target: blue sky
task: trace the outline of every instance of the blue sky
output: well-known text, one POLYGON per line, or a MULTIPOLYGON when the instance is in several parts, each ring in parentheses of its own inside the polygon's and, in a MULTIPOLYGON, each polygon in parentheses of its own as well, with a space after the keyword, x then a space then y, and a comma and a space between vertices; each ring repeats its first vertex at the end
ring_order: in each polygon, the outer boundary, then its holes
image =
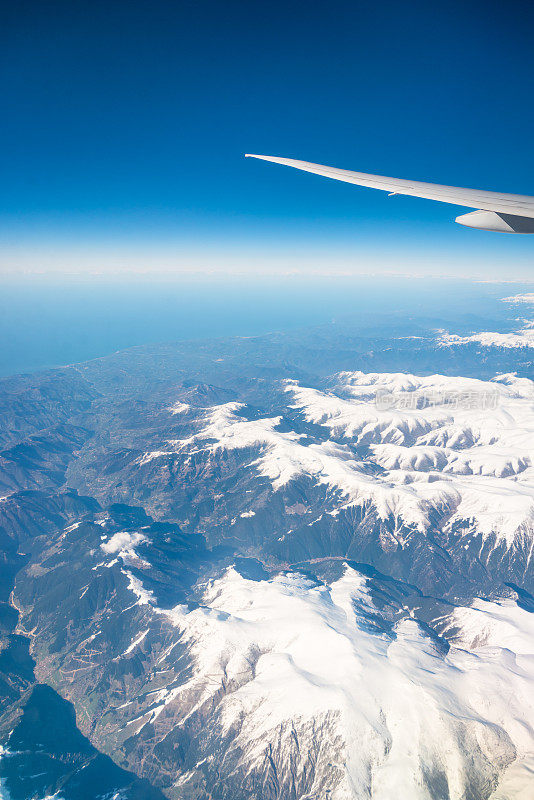
POLYGON ((4 9, 0 43, 2 124, 0 128, 0 269, 4 272, 246 271, 403 272, 522 277, 534 276, 533 239, 472 231, 453 224, 456 207, 365 190, 243 158, 245 151, 283 155, 364 171, 478 188, 534 194, 532 78, 534 74, 533 8, 524 3, 468 2, 383 2, 183 2, 17 2, 4 9))

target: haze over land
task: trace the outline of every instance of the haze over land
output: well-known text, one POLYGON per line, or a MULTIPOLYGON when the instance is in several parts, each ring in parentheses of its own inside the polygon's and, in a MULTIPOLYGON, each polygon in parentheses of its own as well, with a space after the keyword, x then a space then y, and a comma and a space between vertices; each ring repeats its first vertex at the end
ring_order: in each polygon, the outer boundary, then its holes
POLYGON ((507 333, 517 327, 508 307, 500 301, 509 294, 529 293, 533 284, 459 281, 447 276, 440 278, 413 278, 394 276, 308 276, 304 281, 301 275, 248 277, 228 274, 220 276, 191 276, 187 279, 157 275, 151 277, 130 275, 130 278, 28 276, 5 280, 0 297, 0 335, 4 344, 0 356, 0 373, 5 375, 73 363, 84 359, 104 356, 123 348, 149 343, 236 335, 247 336, 334 323, 364 330, 374 322, 384 326, 384 330, 403 333, 412 320, 431 328, 455 325, 453 333, 462 334, 485 328, 507 333))

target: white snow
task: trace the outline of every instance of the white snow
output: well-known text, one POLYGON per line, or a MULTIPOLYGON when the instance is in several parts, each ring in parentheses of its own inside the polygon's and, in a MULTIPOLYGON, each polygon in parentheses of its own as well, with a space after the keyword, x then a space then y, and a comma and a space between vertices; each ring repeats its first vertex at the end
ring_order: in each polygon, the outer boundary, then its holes
POLYGON ((510 296, 502 299, 503 302, 513 304, 518 304, 522 303, 534 306, 534 293, 525 293, 523 294, 519 294, 514 296, 510 296))
POLYGON ((118 532, 113 535, 109 540, 101 543, 100 548, 107 554, 113 554, 117 553, 120 557, 128 555, 135 556, 135 546, 147 540, 143 534, 138 533, 118 532))
MULTIPOLYGON (((487 347, 515 348, 520 347, 534 347, 534 329, 532 321, 523 320, 524 327, 510 333, 504 333, 485 331, 475 333, 469 336, 461 336, 444 332, 437 338, 438 345, 443 347, 458 346, 474 343, 487 347)), ((502 298, 502 302, 514 305, 521 304, 534 307, 534 294, 528 293, 502 298)))
POLYGON ((155 600, 152 592, 147 590, 143 586, 142 581, 127 570, 122 569, 122 572, 127 576, 129 581, 128 588, 131 591, 136 595, 137 599, 135 605, 155 605, 155 600))
POLYGON ((154 451, 149 453, 144 454, 138 461, 139 465, 142 466, 148 463, 153 460, 169 455, 169 451, 154 451))
POLYGON ((178 401, 169 409, 173 415, 180 414, 187 412, 191 408, 188 404, 178 401))
POLYGON ((448 346, 458 346, 473 343, 477 343, 485 347, 501 347, 505 348, 534 347, 534 329, 530 326, 511 333, 504 333, 484 331, 467 336, 461 336, 454 334, 443 334, 438 340, 438 345, 443 347, 448 346))
POLYGON ((328 487, 334 507, 351 505, 373 506, 382 520, 392 516, 424 533, 435 515, 446 517, 449 525, 460 522, 465 535, 493 535, 509 547, 516 543, 534 542, 534 383, 509 373, 491 381, 436 375, 424 377, 400 373, 378 373, 344 372, 334 377, 334 394, 300 386, 295 380, 284 383, 290 408, 301 410, 307 421, 322 425, 330 431, 330 440, 312 443, 300 432, 280 428, 281 416, 249 420, 243 416, 243 404, 228 403, 206 410, 195 434, 181 440, 168 440, 168 450, 147 452, 138 461, 140 467, 158 458, 237 450, 247 453, 246 465, 271 482, 274 491, 279 490, 301 475, 328 487), (363 460, 355 455, 354 444, 369 448, 363 460))
MULTIPOLYGON (((371 782, 374 800, 390 800, 395 797, 425 800, 430 796, 423 781, 425 770, 439 770, 446 776, 451 800, 466 797, 468 777, 479 776, 481 782, 499 779, 502 786, 513 787, 513 792, 493 795, 500 800, 529 800, 529 765, 534 757, 534 693, 534 617, 511 603, 477 602, 469 609, 457 609, 444 624, 458 632, 446 656, 412 618, 396 623, 393 635, 374 633, 365 625, 369 614, 376 612, 364 577, 347 566, 343 576, 330 586, 318 586, 297 574, 281 575, 269 581, 250 581, 230 568, 222 578, 207 583, 201 606, 190 612, 183 606, 163 612, 179 630, 180 642, 187 642, 195 669, 186 684, 156 694, 157 707, 146 720, 166 731, 170 720, 178 725, 176 714, 185 714, 182 721, 201 707, 209 708, 210 718, 224 731, 235 730, 233 745, 245 771, 262 765, 268 745, 280 736, 289 756, 292 736, 298 736, 301 751, 320 741, 317 782, 323 769, 336 765, 343 777, 332 790, 331 800, 366 797, 371 782)), ((171 663, 172 648, 165 661, 171 663)))
POLYGON ((356 372, 339 374, 334 389, 350 399, 289 383, 285 388, 293 397, 293 406, 302 410, 308 420, 329 428, 335 438, 369 446, 372 460, 386 471, 373 479, 374 489, 370 495, 382 515, 388 507, 408 522, 425 526, 429 511, 446 507, 451 514, 450 523, 460 520, 473 520, 477 531, 484 535, 492 533, 510 545, 526 532, 531 540, 534 520, 534 468, 531 461, 534 444, 534 383, 506 374, 492 381, 440 376, 421 377, 402 374, 367 374, 356 372), (414 396, 421 402, 426 398, 429 402, 421 407, 410 399, 414 396))
POLYGON ((64 533, 69 533, 77 529, 83 523, 79 521, 73 524, 72 524, 64 529, 64 533))
POLYGON ((124 652, 123 655, 127 655, 131 653, 144 639, 149 632, 149 628, 143 631, 135 638, 124 652))

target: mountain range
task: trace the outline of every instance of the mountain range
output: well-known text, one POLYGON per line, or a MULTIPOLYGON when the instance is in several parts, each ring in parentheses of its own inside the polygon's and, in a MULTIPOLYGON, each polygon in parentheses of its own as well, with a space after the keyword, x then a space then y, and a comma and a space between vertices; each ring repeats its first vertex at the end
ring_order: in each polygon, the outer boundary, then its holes
MULTIPOLYGON (((445 332, 439 321, 417 321, 386 329, 377 324, 358 330, 328 326, 289 334, 139 347, 90 362, 0 381, 0 794, 12 800, 75 799, 268 800, 390 800, 530 800, 534 784, 534 383, 529 337, 504 341, 476 331, 445 332)), ((530 308, 531 299, 507 298, 512 307, 530 308)))

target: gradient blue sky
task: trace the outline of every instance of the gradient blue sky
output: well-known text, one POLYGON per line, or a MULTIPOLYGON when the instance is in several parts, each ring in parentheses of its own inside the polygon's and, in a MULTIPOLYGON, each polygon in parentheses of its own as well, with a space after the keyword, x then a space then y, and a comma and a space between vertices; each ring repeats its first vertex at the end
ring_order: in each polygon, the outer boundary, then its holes
POLYGON ((288 156, 364 171, 470 187, 534 194, 534 106, 532 102, 534 5, 525 3, 479 2, 248 2, 23 2, 3 5, 0 43, 2 123, 0 127, 0 268, 6 275, 19 272, 238 271, 399 272, 534 278, 534 237, 515 237, 468 230, 453 223, 456 207, 361 189, 243 158, 245 151, 288 156))

